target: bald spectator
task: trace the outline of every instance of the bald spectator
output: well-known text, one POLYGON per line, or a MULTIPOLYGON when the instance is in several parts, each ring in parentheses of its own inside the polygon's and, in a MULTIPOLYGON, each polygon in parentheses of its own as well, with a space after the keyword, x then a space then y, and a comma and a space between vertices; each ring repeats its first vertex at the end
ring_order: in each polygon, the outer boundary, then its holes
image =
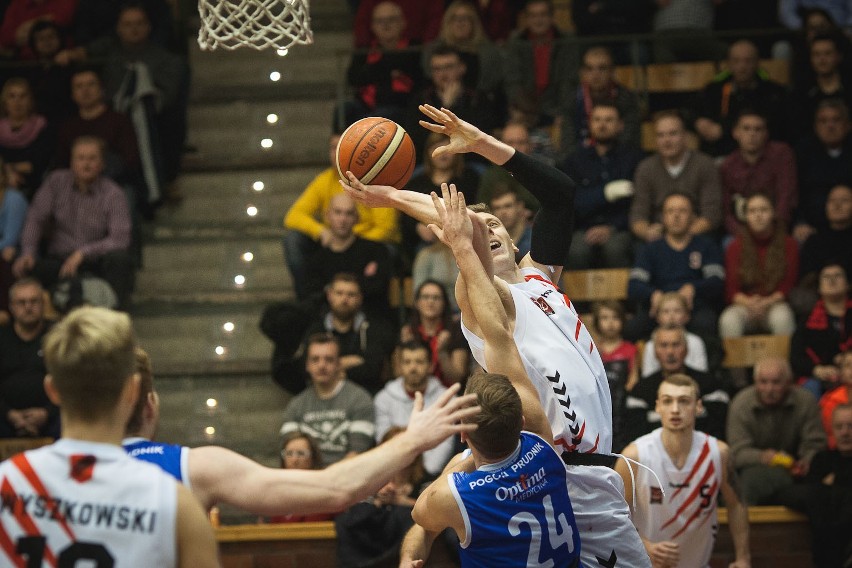
MULTIPOLYGON (((297 296, 304 299, 308 290, 304 285, 305 277, 305 264, 308 257, 321 248, 328 246, 331 241, 332 233, 326 219, 326 212, 333 196, 343 193, 337 172, 336 149, 341 134, 333 133, 329 137, 328 156, 330 166, 315 177, 299 196, 284 216, 284 226, 289 230, 283 239, 285 261, 293 279, 297 296)), ((389 208, 369 208, 356 203, 358 221, 352 230, 358 237, 371 241, 385 243, 394 243, 399 241, 399 231, 396 211, 389 208)))
POLYGON ((133 258, 127 251, 130 245, 131 223, 125 192, 111 180, 103 176, 103 142, 98 138, 80 137, 72 144, 70 169, 57 170, 50 174, 37 192, 28 213, 21 239, 21 253, 13 265, 13 271, 18 278, 32 274, 48 288, 54 286, 61 280, 77 278, 86 273, 94 274, 107 282, 116 294, 119 309, 128 310, 135 278, 133 258), (39 248, 42 238, 47 239, 46 256, 40 256, 39 248))
POLYGON ((664 199, 671 193, 682 193, 694 201, 694 215, 688 230, 689 234, 696 235, 715 231, 719 225, 722 217, 722 193, 719 175, 712 158, 703 153, 688 149, 687 134, 683 118, 674 112, 662 112, 655 117, 654 128, 657 152, 641 162, 637 168, 634 179, 635 192, 630 212, 631 229, 636 237, 647 242, 659 239, 662 235, 660 216, 664 199))
POLYGON ((766 119, 769 139, 786 141, 789 137, 788 130, 790 108, 788 95, 784 87, 767 78, 759 68, 759 55, 757 47, 750 40, 741 40, 733 43, 728 50, 726 70, 705 87, 698 96, 695 110, 698 116, 693 125, 701 141, 701 150, 712 156, 725 156, 737 148, 733 130, 738 117, 746 110, 759 110, 766 119))
POLYGON ((726 157, 720 168, 723 190, 724 221, 726 232, 732 236, 737 236, 745 222, 745 199, 759 193, 768 197, 774 205, 776 218, 784 223, 785 228, 790 226, 794 208, 798 199, 798 191, 794 153, 786 143, 769 140, 769 132, 766 117, 756 109, 745 109, 736 120, 733 133, 738 148, 726 157))
MULTIPOLYGON (((407 23, 406 35, 414 44, 421 45, 434 40, 438 35, 440 28, 444 1, 405 0, 394 0, 392 3, 398 6, 407 23)), ((354 29, 355 48, 362 48, 371 47, 379 35, 375 28, 375 10, 378 5, 389 3, 382 0, 360 0, 355 18, 354 29)))
POLYGON ((826 446, 826 436, 821 423, 818 404, 813 396, 794 385, 792 371, 788 362, 782 358, 768 357, 757 362, 754 369, 754 385, 744 388, 734 398, 728 414, 727 439, 730 446, 734 465, 740 477, 743 501, 749 506, 781 504, 785 493, 797 479, 807 475, 812 457, 826 446))
MULTIPOLYGON (((376 3, 364 2, 360 8, 371 7, 370 27, 375 37, 367 45, 368 49, 355 51, 347 73, 347 83, 356 90, 356 98, 345 105, 345 124, 335 124, 341 132, 348 124, 366 116, 382 116, 403 124, 412 95, 418 91, 422 82, 422 69, 419 52, 410 48, 412 43, 410 33, 417 33, 416 23, 409 24, 400 5, 389 1, 376 3)), ((434 5, 432 1, 422 5, 434 5)))
POLYGON ((307 297, 321 296, 324 288, 339 273, 355 274, 361 283, 365 307, 370 310, 383 311, 388 308, 388 287, 391 274, 391 265, 388 250, 385 245, 361 238, 354 233, 354 227, 358 224, 359 216, 355 202, 346 194, 340 193, 332 196, 324 216, 330 234, 327 243, 307 257, 304 287, 307 297))
POLYGON ((595 146, 596 140, 591 129, 591 116, 594 106, 599 103, 611 104, 617 107, 620 115, 622 127, 618 135, 618 141, 629 146, 638 147, 641 140, 639 99, 636 94, 615 80, 615 68, 612 54, 606 47, 595 46, 588 49, 583 55, 579 73, 579 83, 574 88, 574 92, 566 109, 561 130, 561 138, 562 150, 568 154, 581 148, 595 146))

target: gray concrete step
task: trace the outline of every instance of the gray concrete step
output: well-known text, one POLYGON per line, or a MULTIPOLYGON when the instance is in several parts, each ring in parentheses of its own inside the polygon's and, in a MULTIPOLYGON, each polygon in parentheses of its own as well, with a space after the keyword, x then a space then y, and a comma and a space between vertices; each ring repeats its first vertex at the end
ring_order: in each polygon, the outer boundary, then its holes
POLYGON ((205 197, 196 196, 186 199, 176 207, 163 207, 157 214, 157 223, 161 226, 200 226, 209 225, 213 226, 226 224, 253 225, 262 224, 272 226, 283 227, 283 216, 298 196, 290 194, 267 192, 263 191, 252 195, 238 193, 227 195, 223 192, 215 193, 205 197))
POLYGON ((212 172, 191 172, 182 174, 179 179, 180 194, 187 200, 198 197, 205 198, 216 195, 229 196, 237 195, 252 196, 270 194, 281 194, 298 196, 316 175, 320 173, 328 164, 322 166, 285 169, 264 169, 212 172), (257 182, 262 183, 254 188, 257 182))
POLYGON ((169 241, 155 242, 144 248, 144 271, 154 273, 166 270, 181 270, 202 259, 207 263, 233 271, 242 270, 259 266, 278 266, 283 263, 282 246, 279 239, 268 238, 264 239, 243 239, 215 241, 203 240, 193 242, 179 241, 169 241))
POLYGON ((156 373, 160 368, 171 374, 179 372, 189 375, 196 375, 200 373, 231 373, 244 369, 253 372, 265 372, 269 367, 273 345, 259 330, 259 322, 265 303, 240 304, 235 302, 219 305, 198 303, 187 305, 173 304, 170 309, 162 309, 158 313, 134 314, 134 325, 140 345, 150 352, 156 373), (225 326, 229 321, 234 327, 230 332, 225 326))
POLYGON ((310 165, 323 165, 328 163, 328 143, 334 100, 327 98, 271 104, 235 102, 207 104, 193 107, 190 113, 190 142, 198 151, 183 156, 183 166, 187 171, 258 168, 277 168, 310 165), (278 123, 272 124, 267 123, 267 116, 270 112, 278 115, 278 123), (262 147, 264 143, 272 145, 267 148, 262 147))
POLYGON ((190 63, 193 69, 193 81, 191 89, 191 100, 196 101, 216 101, 246 99, 268 99, 276 97, 301 97, 311 93, 332 97, 345 83, 345 73, 348 66, 352 40, 351 32, 346 31, 330 32, 314 31, 314 44, 307 46, 293 46, 286 56, 279 56, 275 50, 257 50, 243 47, 232 51, 220 50, 209 52, 203 51, 193 42, 190 48, 190 63), (278 73, 277 80, 272 80, 271 73, 278 73))
POLYGON ((237 300, 243 292, 267 291, 278 292, 284 295, 293 288, 289 273, 282 262, 263 265, 244 264, 238 260, 231 264, 220 265, 200 259, 181 268, 174 268, 163 270, 141 270, 137 276, 137 296, 142 299, 164 296, 193 298, 193 294, 204 293, 230 293, 237 300))

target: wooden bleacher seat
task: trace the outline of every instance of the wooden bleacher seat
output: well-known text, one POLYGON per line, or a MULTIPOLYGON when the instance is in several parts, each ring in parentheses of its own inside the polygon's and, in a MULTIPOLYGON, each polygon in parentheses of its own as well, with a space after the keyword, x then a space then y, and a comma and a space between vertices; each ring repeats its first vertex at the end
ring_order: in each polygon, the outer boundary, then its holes
POLYGON ((783 85, 790 85, 791 81, 790 61, 783 59, 767 59, 765 60, 761 60, 759 65, 761 70, 765 71, 770 79, 783 85))
POLYGON ((627 285, 629 278, 630 269, 596 269, 590 270, 567 271, 563 272, 561 283, 563 288, 572 301, 622 300, 627 298, 627 285))
POLYGON ((389 295, 389 303, 392 308, 398 308, 402 306, 409 308, 413 306, 413 282, 411 277, 406 277, 401 279, 398 277, 391 277, 388 291, 389 295))
POLYGON ((632 90, 637 91, 643 90, 645 85, 645 70, 643 66, 635 65, 624 65, 615 67, 615 75, 616 81, 632 90))
POLYGON ((745 368, 752 367, 760 358, 771 355, 785 358, 789 358, 790 346, 790 337, 777 335, 748 335, 743 337, 723 339, 723 347, 726 354, 722 364, 726 368, 745 368))
POLYGON ((709 61, 704 62, 659 64, 650 64, 645 69, 647 89, 651 93, 699 91, 717 75, 717 66, 715 62, 709 61))
POLYGON ((6 460, 14 455, 25 451, 42 447, 51 444, 54 440, 48 437, 42 438, 12 438, 0 439, 0 461, 6 460))

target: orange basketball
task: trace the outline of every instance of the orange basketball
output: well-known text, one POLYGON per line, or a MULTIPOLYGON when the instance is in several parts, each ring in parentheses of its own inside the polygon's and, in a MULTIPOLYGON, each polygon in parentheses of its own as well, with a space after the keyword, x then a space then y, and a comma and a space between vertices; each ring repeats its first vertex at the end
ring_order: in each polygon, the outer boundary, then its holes
POLYGON ((363 184, 384 185, 401 188, 407 183, 411 176, 415 165, 415 149, 411 138, 403 128, 393 121, 380 117, 368 117, 355 122, 344 131, 337 145, 336 156, 338 172, 341 179, 345 179, 345 172, 350 170, 363 184))

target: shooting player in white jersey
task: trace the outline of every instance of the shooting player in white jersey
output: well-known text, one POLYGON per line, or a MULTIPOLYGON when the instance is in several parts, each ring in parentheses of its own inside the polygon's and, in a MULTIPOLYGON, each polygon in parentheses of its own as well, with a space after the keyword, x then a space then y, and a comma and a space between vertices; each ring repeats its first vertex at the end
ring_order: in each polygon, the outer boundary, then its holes
POLYGON ((43 566, 146 567, 150 566, 200 568, 219 566, 215 538, 205 514, 190 492, 156 467, 130 458, 120 447, 121 438, 139 393, 139 376, 135 371, 134 340, 129 316, 102 308, 79 308, 56 325, 46 336, 43 347, 48 374, 44 386, 49 399, 61 408, 62 438, 52 445, 19 454, 0 464, 0 566, 43 566))
POLYGON ((476 429, 475 424, 460 424, 460 420, 476 413, 475 396, 454 397, 459 387, 450 388, 428 408, 423 408, 422 393, 417 393, 407 429, 389 441, 373 449, 320 470, 279 469, 265 467, 231 450, 217 446, 190 448, 152 441, 159 421, 159 399, 154 389, 150 361, 144 350, 137 349, 137 368, 142 378, 142 398, 128 424, 128 437, 124 441, 125 450, 138 459, 155 464, 188 486, 205 508, 209 509, 221 502, 258 515, 308 514, 340 511, 376 492, 423 452, 436 446, 452 435, 476 429))
MULTIPOLYGON (((650 567, 650 560, 630 519, 620 476, 606 466, 615 459, 593 454, 607 454, 611 451, 612 435, 611 399, 605 369, 592 339, 567 297, 556 287, 570 246, 574 212, 574 184, 565 174, 522 153, 484 133, 447 110, 424 105, 419 108, 432 122, 420 121, 422 127, 449 136, 449 144, 435 149, 434 154, 474 152, 505 168, 540 201, 542 208, 534 220, 531 251, 516 265, 512 240, 501 221, 487 212, 477 213, 488 227, 492 272, 488 277, 499 294, 525 368, 550 423, 554 443, 564 449, 571 479, 571 499, 583 542, 582 561, 587 568, 650 567)), ((441 225, 430 196, 385 186, 364 186, 348 171, 344 188, 356 201, 371 207, 394 207, 426 224, 441 225)), ((463 330, 478 363, 488 370, 484 357, 481 324, 474 316, 463 316, 463 330)), ((457 283, 456 294, 463 312, 468 296, 464 286, 457 283)))
POLYGON ((480 254, 490 260, 488 230, 483 221, 474 215, 469 215, 462 195, 443 185, 444 203, 434 196, 435 206, 441 217, 443 230, 431 226, 438 236, 451 247, 460 268, 460 281, 469 291, 478 290, 465 305, 463 315, 478 318, 485 338, 484 355, 491 373, 473 375, 468 381, 466 392, 477 394, 482 411, 470 420, 480 426, 475 432, 461 434, 471 450, 456 457, 439 478, 419 497, 412 514, 417 523, 406 536, 401 551, 401 566, 422 567, 435 537, 448 526, 459 536, 462 568, 486 568, 497 565, 524 567, 557 566, 566 568, 579 566, 580 540, 568 494, 567 469, 550 441, 551 428, 538 399, 538 394, 529 379, 511 333, 505 309, 480 259, 480 254))
MULTIPOLYGON (((700 413, 702 406, 697 382, 687 375, 675 374, 664 379, 659 386, 655 410, 661 417, 662 427, 637 439, 623 451, 624 456, 653 469, 659 479, 653 477, 641 467, 636 475, 634 520, 655 568, 708 568, 718 526, 716 515, 718 493, 723 495, 728 513, 728 521, 737 557, 729 568, 750 568, 748 514, 735 489, 735 479, 728 447, 724 442, 694 429, 696 416, 700 413)), ((624 462, 620 461, 615 466, 623 479, 629 495, 634 488, 630 473, 624 462)))

